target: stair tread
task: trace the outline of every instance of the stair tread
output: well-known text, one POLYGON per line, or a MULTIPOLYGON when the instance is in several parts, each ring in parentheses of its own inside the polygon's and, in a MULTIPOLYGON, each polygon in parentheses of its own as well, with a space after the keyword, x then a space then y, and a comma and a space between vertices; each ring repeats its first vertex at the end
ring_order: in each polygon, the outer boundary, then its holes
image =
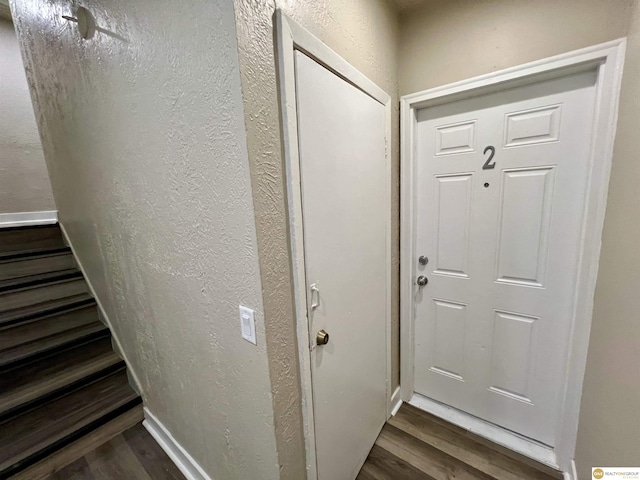
POLYGON ((104 335, 109 333, 108 328, 98 320, 96 321, 40 339, 40 340, 18 345, 0 352, 0 368, 19 361, 23 361, 35 355, 40 355, 58 348, 79 342, 86 338, 87 340, 104 335))
POLYGON ((49 247, 30 249, 17 250, 8 252, 0 252, 0 265, 16 261, 35 258, 44 258, 52 256, 69 254, 72 253, 70 247, 64 246, 56 246, 54 247, 49 247))
POLYGON ((0 424, 0 475, 25 466, 41 456, 63 447, 66 443, 71 441, 85 429, 89 428, 97 422, 140 397, 129 386, 125 368, 106 377, 0 424))
POLYGON ((48 272, 58 272, 64 270, 71 269, 76 267, 74 258, 70 251, 62 251, 50 254, 20 257, 8 259, 0 259, 0 282, 11 279, 15 279, 27 277, 31 275, 40 274, 48 272))
POLYGON ((65 247, 60 227, 57 225, 53 225, 22 227, 18 227, 4 228, 0 229, 0 252, 4 253, 9 252, 50 248, 58 248, 65 247))
POLYGON ((0 336, 0 353, 6 350, 25 344, 43 339, 47 337, 91 323, 99 321, 96 305, 88 305, 69 311, 65 311, 33 321, 16 324, 9 328, 5 328, 0 336))
POLYGON ((22 308, 41 303, 64 298, 84 293, 88 293, 88 287, 82 275, 79 274, 70 278, 65 278, 53 279, 44 283, 32 285, 23 285, 19 288, 14 288, 0 293, 0 326, 2 326, 4 314, 9 311, 22 308))
POLYGON ((80 278, 82 277, 82 273, 77 268, 71 268, 57 271, 41 273, 15 278, 6 279, 0 281, 0 295, 9 292, 21 289, 43 287, 51 283, 80 278))
POLYGON ((0 415, 19 406, 33 401, 43 396, 79 381, 122 362, 120 358, 112 349, 110 336, 105 336, 88 343, 80 345, 16 368, 0 373, 0 415))
POLYGON ((95 304, 95 299, 88 293, 80 293, 80 294, 59 298, 6 311, 0 313, 0 327, 10 324, 38 319, 82 306, 95 304))

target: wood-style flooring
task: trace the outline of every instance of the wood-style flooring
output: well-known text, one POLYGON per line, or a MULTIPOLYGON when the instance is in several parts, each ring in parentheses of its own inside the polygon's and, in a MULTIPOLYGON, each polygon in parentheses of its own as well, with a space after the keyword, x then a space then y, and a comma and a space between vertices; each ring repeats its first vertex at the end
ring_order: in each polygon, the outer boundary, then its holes
POLYGON ((563 478, 561 473, 532 460, 517 454, 405 403, 395 416, 390 419, 384 427, 356 480, 494 480, 555 480, 563 478))
POLYGON ((46 477, 49 480, 185 480, 185 478, 175 465, 141 424, 137 424, 59 471, 46 477))

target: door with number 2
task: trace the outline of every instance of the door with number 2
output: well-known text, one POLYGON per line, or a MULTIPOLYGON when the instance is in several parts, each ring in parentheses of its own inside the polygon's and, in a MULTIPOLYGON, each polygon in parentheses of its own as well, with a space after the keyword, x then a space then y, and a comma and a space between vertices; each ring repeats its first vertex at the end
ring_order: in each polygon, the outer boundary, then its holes
POLYGON ((556 427, 562 399, 575 294, 588 176, 590 144, 595 96, 596 72, 585 72, 418 110, 415 134, 416 166, 415 271, 429 280, 425 286, 415 286, 414 392, 554 447, 557 437, 556 427), (429 258, 425 266, 418 263, 419 255, 429 258))

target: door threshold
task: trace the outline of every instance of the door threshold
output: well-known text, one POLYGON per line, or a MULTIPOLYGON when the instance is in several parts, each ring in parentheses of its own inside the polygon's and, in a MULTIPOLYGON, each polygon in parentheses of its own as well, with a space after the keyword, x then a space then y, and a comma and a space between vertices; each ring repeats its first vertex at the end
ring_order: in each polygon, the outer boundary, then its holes
POLYGON ((561 470, 558 464, 554 449, 550 447, 488 422, 469 414, 414 392, 409 404, 488 440, 507 449, 536 461, 557 471, 561 470))

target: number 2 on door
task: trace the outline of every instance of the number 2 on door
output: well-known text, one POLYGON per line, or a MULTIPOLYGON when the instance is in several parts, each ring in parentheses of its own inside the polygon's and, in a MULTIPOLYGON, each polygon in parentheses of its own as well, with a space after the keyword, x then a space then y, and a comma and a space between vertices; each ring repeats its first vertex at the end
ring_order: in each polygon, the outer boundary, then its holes
POLYGON ((482 168, 483 169, 494 169, 496 164, 495 162, 491 163, 493 158, 495 154, 495 147, 491 146, 488 146, 484 149, 483 154, 487 155, 487 152, 490 152, 488 159, 487 159, 482 168))

